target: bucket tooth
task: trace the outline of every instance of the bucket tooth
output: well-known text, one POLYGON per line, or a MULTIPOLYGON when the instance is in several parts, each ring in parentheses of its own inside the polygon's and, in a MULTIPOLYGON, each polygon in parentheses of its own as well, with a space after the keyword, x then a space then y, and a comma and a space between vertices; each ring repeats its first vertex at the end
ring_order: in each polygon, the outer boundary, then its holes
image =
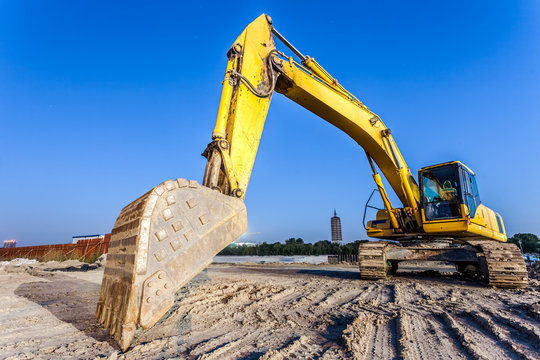
POLYGON ((178 179, 174 181, 169 180, 152 189, 125 207, 117 218, 112 233, 96 314, 98 321, 110 330, 111 335, 117 340, 124 351, 128 349, 139 325, 146 329, 154 325, 174 304, 175 293, 201 271, 209 265, 216 254, 244 233, 247 229, 247 214, 243 201, 203 186, 192 180, 178 179))

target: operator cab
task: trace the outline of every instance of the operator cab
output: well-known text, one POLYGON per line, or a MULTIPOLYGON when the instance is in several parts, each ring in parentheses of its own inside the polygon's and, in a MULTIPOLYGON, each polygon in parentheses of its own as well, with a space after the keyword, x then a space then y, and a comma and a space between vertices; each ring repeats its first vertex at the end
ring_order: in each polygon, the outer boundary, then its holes
POLYGON ((460 218, 463 217, 461 204, 465 204, 469 210, 469 214, 470 218, 474 218, 477 209, 480 204, 480 199, 474 173, 464 165, 458 161, 453 161, 424 168, 419 170, 421 201, 421 205, 424 212, 426 221, 431 221, 460 218))

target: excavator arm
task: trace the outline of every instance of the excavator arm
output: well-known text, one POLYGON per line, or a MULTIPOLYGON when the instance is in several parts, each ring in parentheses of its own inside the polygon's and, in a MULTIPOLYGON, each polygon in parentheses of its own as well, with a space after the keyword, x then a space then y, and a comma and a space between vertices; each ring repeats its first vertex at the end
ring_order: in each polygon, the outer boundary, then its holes
POLYGON ((213 140, 203 154, 208 158, 203 185, 218 189, 225 194, 244 198, 248 184, 270 102, 274 91, 282 94, 343 131, 358 143, 365 151, 373 171, 373 176, 391 220, 395 232, 403 232, 403 216, 409 215, 408 223, 415 223, 416 228, 421 224, 418 187, 388 128, 377 115, 344 88, 313 59, 303 55, 286 40, 273 26, 269 16, 261 15, 245 29, 228 52, 228 62, 213 140), (374 163, 377 165, 408 212, 397 211, 393 208, 374 163), (274 43, 273 34, 294 52, 301 59, 301 64, 277 51, 274 43))

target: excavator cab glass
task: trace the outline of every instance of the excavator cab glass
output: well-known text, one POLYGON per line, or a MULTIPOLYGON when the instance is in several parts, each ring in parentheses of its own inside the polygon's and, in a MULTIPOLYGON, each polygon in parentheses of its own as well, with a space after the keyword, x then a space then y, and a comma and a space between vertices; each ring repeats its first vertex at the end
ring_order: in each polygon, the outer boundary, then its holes
POLYGON ((474 218, 476 214, 476 210, 481 203, 477 186, 475 175, 470 171, 463 166, 460 166, 461 185, 463 198, 463 203, 466 204, 468 209, 470 218, 474 218))
POLYGON ((422 204, 425 214, 426 220, 434 220, 456 218, 461 217, 461 208, 460 204, 463 203, 462 196, 460 179, 460 175, 457 164, 445 164, 438 166, 428 168, 420 171, 421 186, 422 204))

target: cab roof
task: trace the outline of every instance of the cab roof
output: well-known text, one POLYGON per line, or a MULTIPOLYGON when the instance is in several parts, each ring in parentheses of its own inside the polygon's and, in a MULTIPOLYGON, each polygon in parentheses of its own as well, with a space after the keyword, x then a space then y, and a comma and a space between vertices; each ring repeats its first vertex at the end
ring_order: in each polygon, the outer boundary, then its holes
POLYGON ((448 162, 442 163, 425 167, 422 168, 418 171, 422 171, 432 169, 438 167, 455 164, 458 164, 462 166, 473 175, 475 175, 473 171, 460 161, 450 161, 448 162))

